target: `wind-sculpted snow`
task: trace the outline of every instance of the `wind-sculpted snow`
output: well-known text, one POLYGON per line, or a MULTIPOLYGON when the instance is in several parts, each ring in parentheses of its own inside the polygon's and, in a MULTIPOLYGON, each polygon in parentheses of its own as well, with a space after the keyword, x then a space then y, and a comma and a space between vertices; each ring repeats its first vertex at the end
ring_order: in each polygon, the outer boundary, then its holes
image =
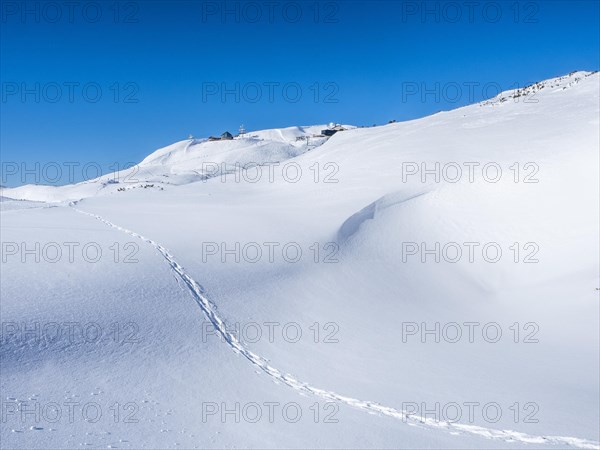
POLYGON ((393 194, 389 194, 372 203, 366 207, 349 217, 342 225, 338 233, 338 239, 343 242, 348 239, 359 230, 361 226, 365 221, 374 219, 378 212, 394 206, 414 199, 426 194, 426 192, 419 193, 407 196, 405 193, 400 192, 393 194))
MULTIPOLYGON (((437 421, 373 402, 357 399, 315 387, 273 367, 267 359, 251 351, 231 332, 219 315, 214 304, 210 301, 203 287, 188 274, 165 247, 153 240, 115 224, 100 216, 74 207, 75 203, 71 203, 72 208, 79 213, 92 217, 113 228, 145 242, 154 247, 165 259, 171 268, 183 282, 204 314, 231 349, 245 358, 275 381, 282 383, 299 392, 313 395, 325 400, 336 402, 373 414, 377 414, 397 419, 410 425, 449 432, 454 435, 464 434, 508 442, 528 444, 550 444, 585 449, 600 449, 599 442, 574 437, 562 436, 538 436, 511 430, 502 430, 445 421, 437 421)), ((365 220, 374 215, 376 208, 376 203, 363 210, 343 228, 345 236, 350 234, 365 220)), ((407 199, 392 198, 381 202, 383 207, 406 201, 407 199)))

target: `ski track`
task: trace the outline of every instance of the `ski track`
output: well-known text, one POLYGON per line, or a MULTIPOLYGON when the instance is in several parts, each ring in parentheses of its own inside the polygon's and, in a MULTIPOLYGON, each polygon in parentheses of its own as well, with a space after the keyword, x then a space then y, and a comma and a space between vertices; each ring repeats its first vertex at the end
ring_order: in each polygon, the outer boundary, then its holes
POLYGON ((341 403, 357 409, 401 420, 405 423, 432 429, 443 430, 452 434, 469 434, 489 439, 502 440, 506 442, 516 443, 565 445, 583 449, 593 449, 600 450, 600 443, 590 440, 572 437, 554 436, 537 436, 511 430, 501 430, 452 422, 440 421, 411 414, 391 407, 387 407, 375 402, 361 400, 341 395, 334 392, 317 388, 299 380, 292 375, 283 373, 269 364, 268 360, 254 353, 248 349, 231 333, 227 331, 226 324, 219 316, 214 305, 208 298, 202 286, 190 276, 167 249, 158 243, 137 233, 117 225, 98 215, 80 210, 73 206, 76 202, 69 205, 79 213, 92 217, 113 228, 143 241, 154 247, 166 260, 172 269, 180 278, 188 288, 192 296, 210 322, 234 352, 243 356, 274 380, 284 384, 299 392, 311 394, 326 400, 341 403))

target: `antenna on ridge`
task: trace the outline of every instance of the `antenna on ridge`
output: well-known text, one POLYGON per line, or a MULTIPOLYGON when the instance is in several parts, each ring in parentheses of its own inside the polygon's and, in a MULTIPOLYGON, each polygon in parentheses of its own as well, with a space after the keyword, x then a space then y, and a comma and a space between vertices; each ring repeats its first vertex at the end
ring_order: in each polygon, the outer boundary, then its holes
POLYGON ((243 136, 246 132, 244 125, 243 123, 241 126, 240 124, 239 131, 239 137, 243 137, 243 136))

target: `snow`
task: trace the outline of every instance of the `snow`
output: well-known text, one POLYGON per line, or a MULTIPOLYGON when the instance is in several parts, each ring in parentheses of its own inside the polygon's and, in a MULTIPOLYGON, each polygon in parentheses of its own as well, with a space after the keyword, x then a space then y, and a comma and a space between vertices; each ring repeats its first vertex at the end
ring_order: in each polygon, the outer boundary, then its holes
POLYGON ((486 102, 412 121, 371 128, 347 129, 309 149, 299 136, 318 134, 325 126, 258 131, 232 141, 186 140, 157 151, 141 162, 131 183, 122 172, 116 185, 108 174, 97 181, 62 187, 28 186, 2 190, 2 243, 80 243, 96 242, 105 253, 96 263, 85 262, 76 250, 74 263, 64 257, 54 263, 2 254, 2 324, 96 323, 105 333, 115 324, 136 323, 138 342, 126 342, 107 333, 99 342, 63 339, 53 342, 3 331, 1 389, 3 407, 19 401, 100 403, 105 414, 97 423, 84 420, 19 420, 11 415, 1 422, 2 448, 78 447, 159 448, 366 448, 598 448, 599 434, 599 191, 599 74, 579 72, 540 83, 531 102, 510 91, 486 102), (254 402, 298 403, 304 416, 296 423, 275 415, 273 422, 205 416, 207 405, 230 408, 254 402), (458 323, 465 335, 457 342, 421 342, 419 334, 406 336, 407 326, 432 327, 458 323), (205 251, 215 245, 235 248, 235 243, 259 245, 264 255, 256 262, 205 251), (464 251, 457 263, 411 253, 424 242, 426 249, 453 242, 464 251), (431 409, 437 403, 462 405, 463 416, 454 424, 413 409, 423 403, 431 409), (235 331, 235 324, 280 324, 274 339, 255 339, 235 331), (273 175, 250 182, 230 166, 270 163, 273 175), (464 168, 458 182, 421 176, 421 163, 433 168, 464 168), (478 412, 470 421, 464 404, 499 404, 503 414, 496 422, 478 412), (137 423, 113 420, 110 405, 137 404, 137 423), (300 262, 287 262, 279 249, 292 242, 304 251, 300 262), (481 328, 495 322, 504 334, 496 344, 482 339, 481 328), (485 261, 480 249, 491 242, 504 251, 498 263, 485 261), (281 328, 294 322, 304 332, 298 343, 282 338, 281 328), (503 169, 498 182, 485 180, 481 168, 491 163, 503 169), (281 168, 290 163, 303 171, 293 182, 281 168), (225 163, 228 174, 206 169, 206 163, 225 163), (264 243, 277 243, 273 261, 267 260, 264 243), (472 343, 465 337, 471 322, 480 323, 472 343), (477 243, 474 262, 467 260, 467 243, 477 243), (133 245, 136 263, 121 261, 133 245), (327 423, 324 417, 332 406, 337 422, 327 423), (110 248, 117 244, 121 251, 118 263, 110 248), (464 164, 475 166, 471 183, 464 164), (537 423, 523 420, 534 409, 537 423), (518 241, 518 263, 511 247, 518 241), (313 336, 315 322, 320 333, 317 343, 313 336), (315 263, 313 243, 321 250, 315 263), (334 330, 335 342, 323 342, 334 330), (333 262, 324 261, 333 247, 333 262), (539 342, 524 342, 531 333, 539 342), (315 402, 321 415, 314 421, 315 402), (537 263, 522 262, 530 255, 537 263))
POLYGON ((190 139, 178 142, 155 151, 138 164, 130 168, 72 185, 62 186, 27 185, 12 189, 4 188, 0 189, 8 198, 61 203, 99 195, 106 195, 152 184, 158 189, 167 185, 180 185, 219 176, 223 173, 229 173, 279 162, 298 156, 323 144, 328 139, 317 136, 328 126, 323 126, 297 127, 251 132, 230 141, 208 141, 208 139, 190 139), (300 137, 309 139, 298 140, 300 137))

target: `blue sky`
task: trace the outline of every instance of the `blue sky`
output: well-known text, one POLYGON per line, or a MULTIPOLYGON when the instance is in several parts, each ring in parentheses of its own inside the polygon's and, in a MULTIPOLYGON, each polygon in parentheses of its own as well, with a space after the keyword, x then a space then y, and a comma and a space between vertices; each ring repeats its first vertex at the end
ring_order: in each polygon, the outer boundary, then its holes
MULTIPOLYGON (((541 1, 415 2, 405 1, 273 2, 129 1, 74 2, 70 7, 61 2, 2 1, 0 50, 2 89, 0 137, 2 162, 26 163, 28 168, 49 163, 97 163, 106 174, 111 166, 136 162, 158 148, 193 135, 199 137, 237 130, 242 122, 248 130, 333 122, 369 125, 406 120, 465 105, 510 88, 577 70, 599 70, 600 61, 600 10, 598 1, 541 1)), ((3 174, 5 185, 21 184, 19 179, 3 174)))

